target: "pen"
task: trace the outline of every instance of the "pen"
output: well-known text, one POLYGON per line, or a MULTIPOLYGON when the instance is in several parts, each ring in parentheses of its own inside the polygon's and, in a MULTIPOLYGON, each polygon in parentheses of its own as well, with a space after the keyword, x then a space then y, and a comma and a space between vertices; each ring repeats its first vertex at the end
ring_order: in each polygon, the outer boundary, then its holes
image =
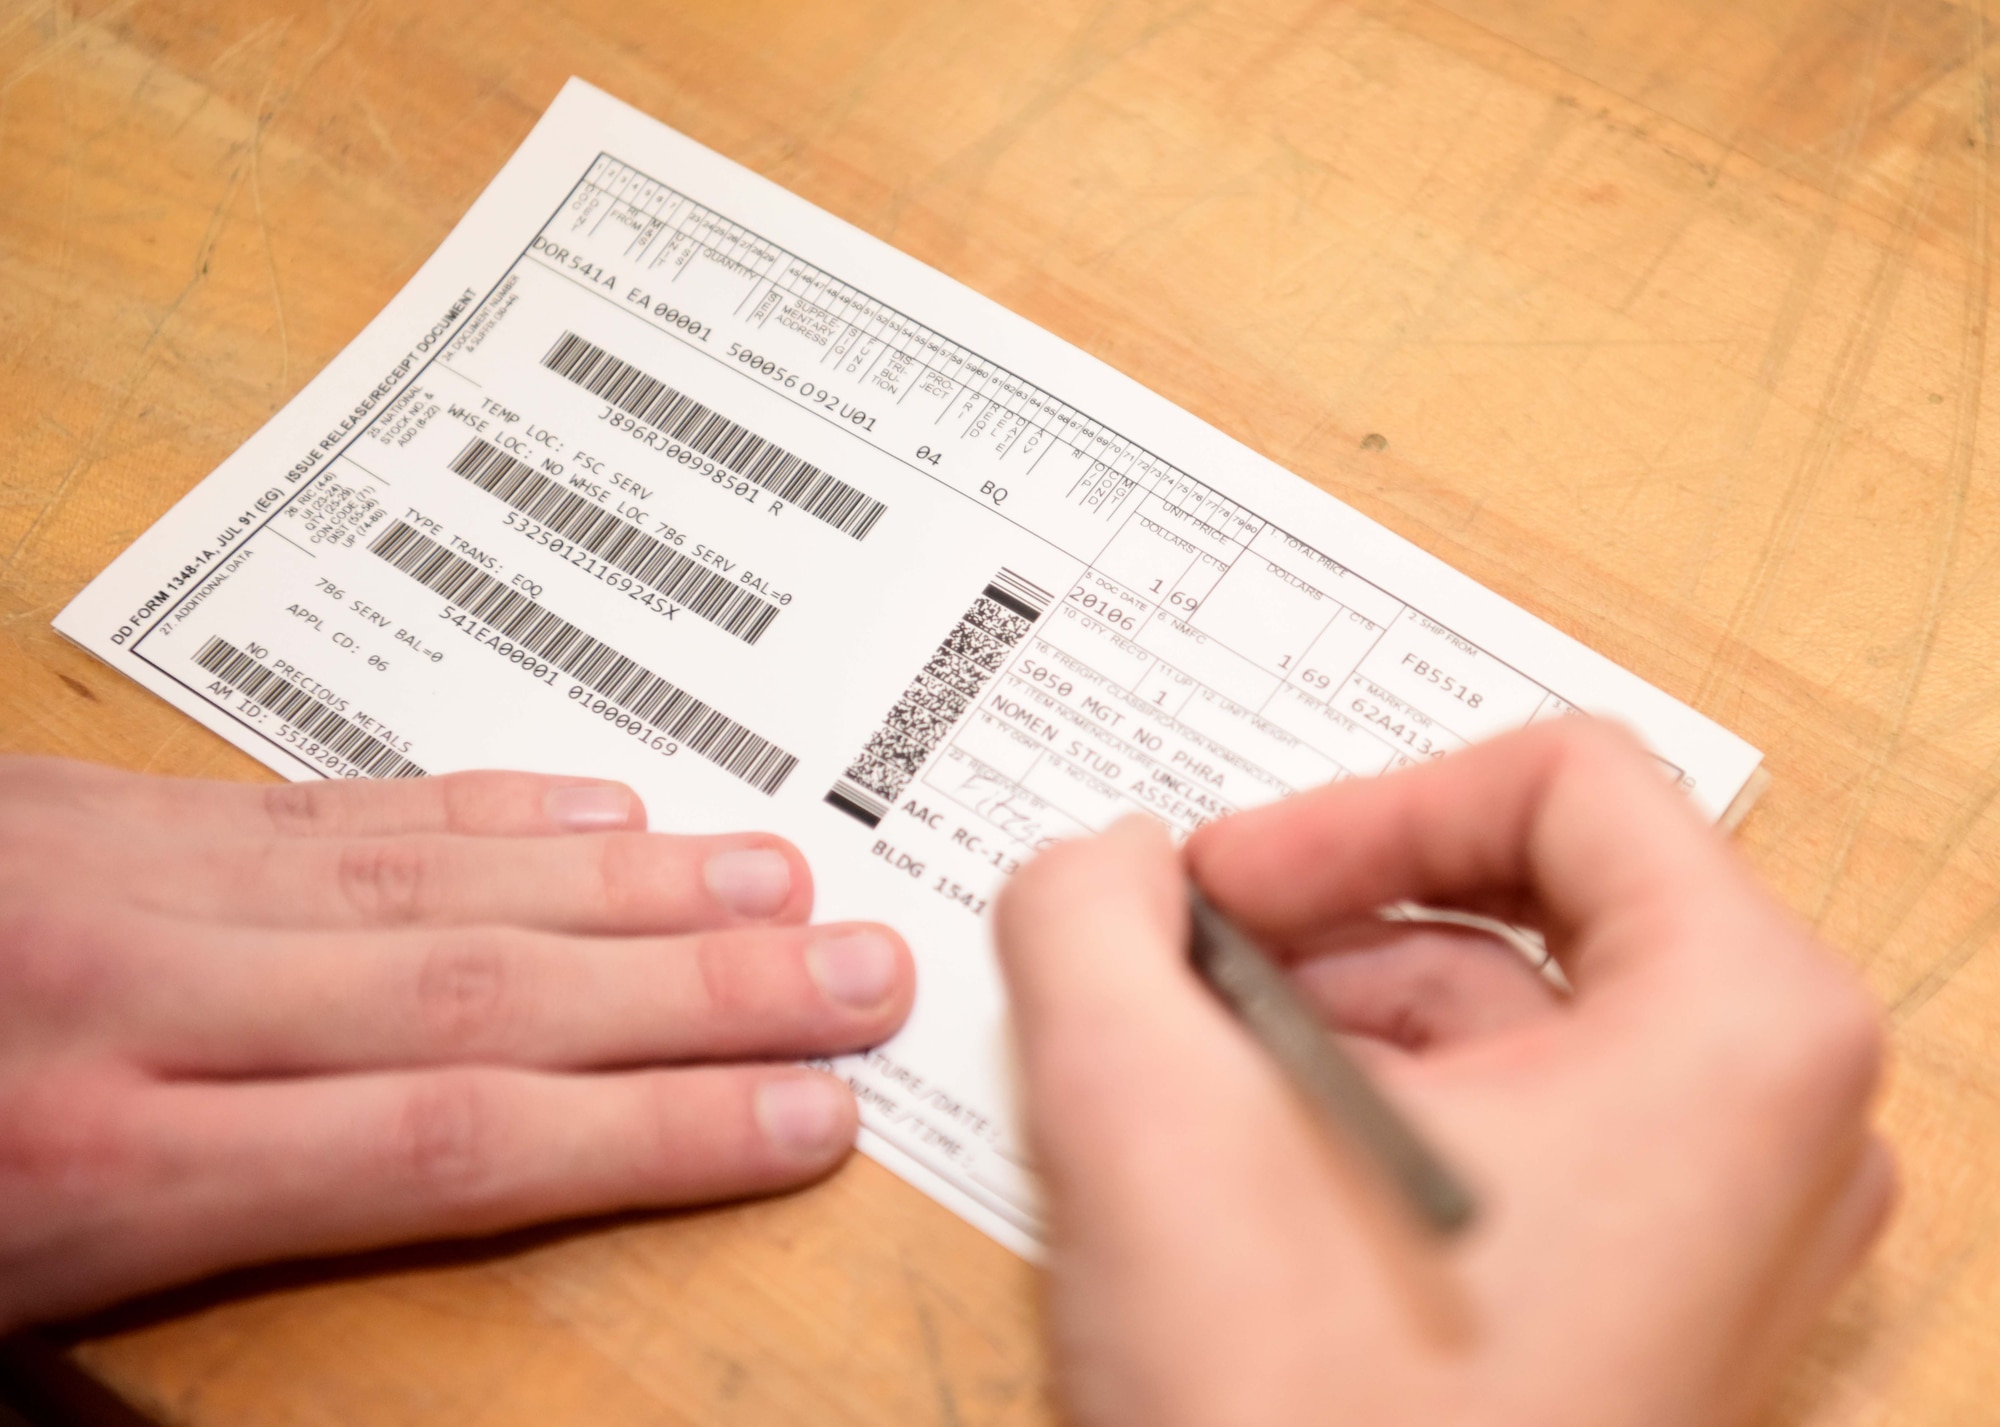
POLYGON ((1441 1236, 1452 1235, 1472 1223, 1477 1208, 1471 1192, 1377 1088, 1293 988, 1283 973, 1190 882, 1191 958, 1198 973, 1321 1114, 1373 1158, 1424 1224, 1441 1236))

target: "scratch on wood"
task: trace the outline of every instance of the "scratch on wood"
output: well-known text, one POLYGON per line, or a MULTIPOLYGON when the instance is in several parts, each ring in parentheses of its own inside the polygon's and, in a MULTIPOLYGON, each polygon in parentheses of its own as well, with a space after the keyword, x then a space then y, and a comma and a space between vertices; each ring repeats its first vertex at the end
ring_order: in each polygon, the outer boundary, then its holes
MULTIPOLYGON (((1853 178, 1855 162, 1871 122, 1878 79, 1896 0, 1883 0, 1867 63, 1857 87, 1847 123, 1843 124, 1833 172, 1811 234, 1793 267, 1769 334, 1747 405, 1732 436, 1735 449, 1750 453, 1803 326, 1835 236, 1853 178)), ((1688 594, 1695 592, 1713 557, 1715 533, 1723 528, 1727 492, 1719 482, 1712 499, 1716 508, 1697 549, 1691 552, 1681 589, 1688 594)), ((1740 601, 1727 629, 1733 636, 1744 607, 1740 601)), ((1711 679, 1694 702, 1702 706, 1715 681, 1711 679)), ((1730 678, 1741 671, 1732 665, 1730 678)))
MULTIPOLYGON (((191 276, 150 328, 123 380, 73 461, 60 478, 33 519, 22 530, 0 564, 0 582, 11 577, 22 554, 66 500, 77 478, 97 460, 102 442, 150 367, 152 354, 164 329, 203 279, 229 207, 240 181, 242 168, 240 164, 231 175, 200 242, 191 276)), ((4 95, 6 86, 0 86, 0 95, 4 95)), ((107 15, 119 13, 118 6, 107 15)))
POLYGON ((1115 49, 1102 49, 1092 43, 1092 32, 1102 26, 1105 13, 1103 7, 1078 27, 1079 31, 1065 56, 1043 68, 1051 76, 1011 112, 992 124, 984 135, 950 155, 929 174, 893 194, 883 231, 894 232, 903 213, 925 192, 956 176, 969 180, 992 167, 1030 127, 1114 63, 1131 58, 1184 21, 1200 7, 1184 5, 1149 22, 1133 40, 1115 49))
MULTIPOLYGON (((1407 321, 1394 323, 1354 368, 1355 374, 1327 399, 1328 410, 1356 410, 1364 406, 1363 391, 1369 382, 1378 380, 1392 357, 1413 346, 1432 343, 1463 292, 1467 273, 1515 216, 1570 135, 1577 121, 1573 106, 1554 101, 1547 105, 1533 134, 1527 139, 1506 177, 1492 186, 1490 198, 1468 225, 1453 254, 1431 285, 1428 296, 1407 321)), ((1464 124, 1473 123, 1473 114, 1466 114, 1464 124)))
MULTIPOLYGON (((12 576, 22 554, 63 504, 78 477, 98 460, 103 440, 125 409, 149 369, 161 335, 205 277, 228 214, 257 153, 256 135, 292 102, 328 56, 340 47, 355 22, 370 9, 373 0, 365 0, 343 15, 327 36, 305 59, 292 79, 265 108, 261 99, 250 151, 232 170, 196 252, 194 266, 187 281, 150 328, 111 402, 93 427, 88 440, 58 482, 45 505, 20 533, 0 563, 0 582, 12 576)), ((93 29, 130 6, 121 3, 90 23, 93 29)), ((274 299, 276 277, 273 267, 274 299)))
POLYGON ((930 1369, 939 1409, 938 1420, 943 1427, 963 1427, 963 1421, 948 1371, 945 1365, 935 1317, 925 1300, 924 1288, 918 1276, 905 1258, 901 1265, 909 1293, 911 1305, 919 1327, 926 1363, 930 1369))
POLYGON ((405 159, 373 104, 357 89, 352 96, 353 101, 361 112, 377 144, 398 168, 406 167, 405 159))
MULTIPOLYGON (((1860 795, 1854 801, 1812 915, 1815 926, 1822 920, 1851 859, 1865 812, 1872 807, 1882 776, 1903 745, 1914 704, 1933 655, 1948 584, 1960 550, 1966 506, 1974 472, 1986 356, 1986 326, 1991 286, 1991 255, 1989 247, 1990 99, 1984 64, 1986 34, 1982 1, 1972 8, 1968 59, 1976 86, 1979 140, 1973 152, 1974 180, 1961 319, 1959 372, 1944 495, 1943 530, 1927 587, 1919 627, 1919 641, 1883 744, 1869 760, 1860 795)), ((1938 122, 1931 141, 1941 149, 1956 147, 1957 128, 1950 115, 1938 122)))
POLYGON ((2000 900, 1987 905, 1962 936, 1931 964, 1923 978, 1894 1001, 1889 1008, 1890 1021, 1897 1026, 1905 1024, 1952 981, 1955 976, 1982 951, 1990 949, 2000 932, 2000 900))
POLYGON ((240 162, 232 171, 196 251, 192 272, 184 285, 150 327, 123 380, 106 409, 93 426, 87 440, 57 483, 37 515, 28 523, 0 563, 0 583, 10 578, 21 556, 55 512, 61 508, 77 478, 95 463, 105 436, 126 407, 151 365, 152 353, 166 327, 204 279, 228 211, 240 184, 244 168, 240 162))
POLYGON ((133 9, 138 0, 119 0, 93 16, 86 23, 77 23, 68 6, 61 4, 51 7, 57 16, 56 37, 29 54, 0 83, 0 99, 4 99, 12 90, 54 59, 80 44, 86 35, 101 31, 133 9))
POLYGON ((253 26, 243 34, 219 51, 208 61, 207 69, 211 75, 220 70, 240 53, 256 44, 265 36, 275 33, 281 37, 289 29, 292 22, 289 18, 282 20, 273 17, 253 26))
POLYGON ((1870 276, 1857 319, 1849 323, 1816 404, 1811 435, 1786 487, 1755 567, 1729 614, 1694 703, 1713 712, 1716 699, 1740 686, 1742 670, 1749 658, 1748 636, 1763 624, 1780 591, 1781 577, 1795 551, 1819 487, 1844 444, 1852 416, 1874 366, 1936 184, 1940 138, 1935 132, 1897 214, 1891 242, 1882 250, 1870 276))
POLYGON ((289 335, 282 289, 275 261, 275 253, 264 205, 261 180, 261 157, 264 136, 269 120, 265 106, 275 67, 274 63, 260 91, 253 116, 249 155, 251 193, 266 265, 280 343, 281 363, 277 386, 280 395, 288 391, 290 362, 289 335))

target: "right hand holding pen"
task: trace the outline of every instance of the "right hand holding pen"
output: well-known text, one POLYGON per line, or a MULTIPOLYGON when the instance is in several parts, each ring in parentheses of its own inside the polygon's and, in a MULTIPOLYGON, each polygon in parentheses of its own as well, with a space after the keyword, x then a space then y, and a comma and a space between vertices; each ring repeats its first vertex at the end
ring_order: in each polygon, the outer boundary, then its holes
POLYGON ((1744 1419, 1883 1225, 1894 1193, 1890 1158, 1867 1121, 1883 1050, 1878 1015, 1850 975, 1783 911, 1624 734, 1580 720, 1524 732, 1402 774, 1338 784, 1204 828, 1178 859, 1163 832, 1141 818, 1045 854, 1014 880, 999 905, 998 935, 1020 1039, 1031 1133, 1050 1208, 1051 1330, 1060 1392, 1079 1427, 1516 1424, 1531 1427, 1730 1423, 1744 1419), (1380 1082, 1475 1187, 1483 1216, 1464 1240, 1434 1251, 1399 1221, 1353 1149, 1330 1137, 1187 966, 1186 874, 1227 914, 1283 961, 1337 1027, 1357 1035, 1380 1082), (1378 922, 1374 909, 1402 899, 1479 910, 1541 927, 1576 991, 1561 1000, 1514 953, 1477 934, 1378 922))

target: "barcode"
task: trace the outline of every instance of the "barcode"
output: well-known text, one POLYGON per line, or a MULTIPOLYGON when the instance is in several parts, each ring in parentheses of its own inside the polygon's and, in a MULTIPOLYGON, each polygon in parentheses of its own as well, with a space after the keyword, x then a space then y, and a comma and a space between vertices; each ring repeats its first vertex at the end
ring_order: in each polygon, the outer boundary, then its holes
POLYGON ((503 633, 632 715, 680 742, 768 795, 775 793, 798 762, 795 757, 669 681, 649 671, 516 590, 510 589, 400 520, 371 543, 370 551, 456 606, 503 633))
POLYGON ((563 534, 587 550, 743 641, 754 644, 778 614, 778 607, 505 454, 482 439, 474 438, 450 464, 452 470, 535 520, 563 534))
POLYGON ((1004 568, 982 591, 907 688, 860 753, 824 797, 825 802, 871 827, 878 825, 901 792, 945 739, 1051 602, 1049 592, 1004 568))
POLYGON ((575 334, 566 332, 543 359, 545 366, 656 429, 855 538, 864 538, 886 511, 885 505, 800 457, 781 448, 575 334))
POLYGON ((211 637, 194 657, 202 668, 346 761, 349 765, 372 777, 423 777, 426 771, 271 669, 220 637, 211 637))

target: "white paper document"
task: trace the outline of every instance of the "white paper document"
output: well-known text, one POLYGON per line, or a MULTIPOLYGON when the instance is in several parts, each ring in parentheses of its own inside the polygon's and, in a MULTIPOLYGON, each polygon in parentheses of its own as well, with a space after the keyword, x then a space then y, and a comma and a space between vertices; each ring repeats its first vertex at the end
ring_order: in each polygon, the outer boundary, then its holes
POLYGON ((1636 728, 1710 817, 1727 807, 1759 760, 1740 739, 1115 371, 936 272, 581 82, 573 81, 469 213, 387 309, 287 407, 113 564, 56 621, 61 631, 288 777, 398 776, 503 766, 624 779, 665 830, 773 829, 797 842, 815 869, 819 917, 886 920, 916 948, 921 992, 909 1027, 886 1047, 837 1062, 860 1096, 866 1151, 1004 1242, 1031 1253, 1039 1232, 1034 1187, 1020 1148, 987 912, 997 885, 1039 847, 1143 809, 1183 834, 1226 813, 1339 777, 1376 774, 1575 709, 1616 716, 1636 728))

